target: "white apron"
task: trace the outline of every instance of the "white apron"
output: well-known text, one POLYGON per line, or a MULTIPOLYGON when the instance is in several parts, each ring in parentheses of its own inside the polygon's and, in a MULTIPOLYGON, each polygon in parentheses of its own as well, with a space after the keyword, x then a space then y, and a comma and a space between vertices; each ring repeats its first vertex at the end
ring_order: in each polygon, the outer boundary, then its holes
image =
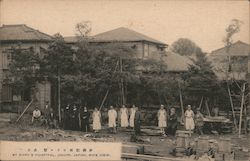
POLYGON ((158 113, 158 127, 163 128, 167 127, 166 126, 166 110, 159 110, 158 113))
POLYGON ((195 128, 194 119, 193 118, 194 114, 192 110, 188 111, 188 109, 185 113, 185 126, 186 130, 193 130, 195 128))
POLYGON ((115 110, 109 110, 108 112, 108 116, 109 120, 108 125, 110 127, 116 127, 116 123, 117 113, 115 110))
POLYGON ((128 113, 127 108, 123 108, 119 109, 121 110, 121 127, 128 127, 128 113))
POLYGON ((100 130, 101 128, 101 127, 100 112, 98 111, 94 111, 93 114, 93 130, 100 130))
POLYGON ((130 113, 129 123, 130 127, 134 127, 134 122, 136 109, 135 108, 131 108, 131 115, 130 113))

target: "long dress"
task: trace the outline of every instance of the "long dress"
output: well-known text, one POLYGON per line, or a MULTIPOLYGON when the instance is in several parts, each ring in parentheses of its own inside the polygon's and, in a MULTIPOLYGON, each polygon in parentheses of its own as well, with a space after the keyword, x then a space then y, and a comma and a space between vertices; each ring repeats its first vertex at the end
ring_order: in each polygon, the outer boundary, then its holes
POLYGON ((178 123, 176 114, 171 114, 169 117, 168 121, 168 125, 166 131, 166 133, 171 135, 175 135, 177 128, 178 123))
POLYGON ((78 130, 79 128, 79 116, 78 118, 79 114, 77 110, 78 109, 76 109, 72 111, 71 110, 70 121, 70 129, 73 130, 78 130))
POLYGON ((185 126, 186 130, 193 130, 195 126, 193 116, 194 118, 194 114, 192 110, 186 110, 185 115, 185 126))
POLYGON ((140 135, 141 131, 140 124, 141 126, 141 112, 138 110, 136 110, 135 115, 135 127, 134 125, 135 131, 135 135, 140 135))
POLYGON ((90 113, 87 111, 81 111, 80 115, 81 121, 81 130, 85 132, 88 132, 90 128, 89 127, 89 123, 90 113))
POLYGON ((121 113, 121 127, 128 127, 128 112, 127 108, 122 108, 120 109, 121 113))
POLYGON ((130 127, 134 127, 135 114, 136 110, 135 108, 131 108, 131 112, 129 120, 129 123, 130 127))
POLYGON ((166 114, 167 116, 166 110, 161 110, 161 108, 158 112, 158 127, 163 128, 165 128, 167 124, 167 122, 166 117, 167 119, 166 114))
POLYGON ((100 130, 101 128, 101 116, 100 111, 94 111, 93 114, 93 130, 100 130))
POLYGON ((108 116, 109 120, 108 125, 111 129, 111 127, 116 127, 116 123, 117 113, 114 109, 112 109, 108 111, 108 116))
POLYGON ((63 122, 64 126, 63 126, 65 130, 69 130, 70 128, 70 114, 71 116, 69 108, 66 108, 64 111, 64 116, 63 114, 64 117, 63 122))

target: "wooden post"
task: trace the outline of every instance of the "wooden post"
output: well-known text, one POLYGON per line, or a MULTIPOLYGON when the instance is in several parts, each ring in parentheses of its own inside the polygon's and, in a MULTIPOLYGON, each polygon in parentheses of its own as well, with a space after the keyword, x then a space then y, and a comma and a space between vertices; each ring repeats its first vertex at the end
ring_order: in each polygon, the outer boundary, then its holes
MULTIPOLYGON (((124 104, 126 103, 124 93, 124 84, 123 75, 121 78, 121 101, 122 99, 121 103, 124 104)), ((120 72, 122 73, 123 72, 122 67, 123 69, 122 64, 122 60, 120 57, 120 72)))
POLYGON ((181 119, 182 117, 181 121, 184 122, 184 111, 183 102, 181 89, 179 80, 178 82, 179 92, 180 102, 182 114, 181 119))
POLYGON ((205 101, 206 108, 209 116, 211 116, 211 115, 208 104, 207 99, 205 101))
POLYGON ((108 89, 104 97, 100 106, 99 110, 101 110, 104 104, 109 93, 110 89, 108 89))
MULTIPOLYGON (((110 86, 105 95, 101 103, 99 110, 101 110, 106 100, 109 93, 110 89, 112 86, 110 86)), ((115 73, 119 64, 119 60, 118 60, 116 65, 115 68, 114 73, 115 73)))
POLYGON ((204 97, 202 96, 199 106, 198 110, 199 109, 200 111, 203 101, 204 97))
POLYGON ((27 110, 33 102, 33 98, 31 101, 26 107, 22 113, 18 118, 16 121, 16 124, 18 122, 27 110))
POLYGON ((232 109, 233 120, 236 132, 238 128, 237 127, 236 118, 235 114, 234 107, 232 99, 231 91, 230 90, 229 85, 227 85, 228 92, 230 100, 231 109, 232 109))
POLYGON ((244 100, 245 94, 244 95, 245 91, 245 85, 246 85, 244 82, 242 91, 242 95, 241 98, 242 96, 241 103, 240 115, 239 128, 239 139, 241 135, 242 118, 242 116, 244 104, 244 100))

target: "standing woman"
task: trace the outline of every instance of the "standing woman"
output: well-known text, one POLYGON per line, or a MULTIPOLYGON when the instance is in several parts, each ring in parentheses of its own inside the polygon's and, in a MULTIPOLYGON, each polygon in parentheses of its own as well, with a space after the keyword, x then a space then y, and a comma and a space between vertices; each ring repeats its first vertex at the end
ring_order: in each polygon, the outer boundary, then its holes
POLYGON ((111 131, 111 132, 116 133, 116 125, 117 113, 115 109, 114 110, 113 106, 110 106, 110 110, 108 112, 108 120, 109 118, 108 124, 111 131))
POLYGON ((177 117, 176 113, 175 108, 171 108, 170 110, 170 114, 168 120, 168 125, 166 131, 166 133, 174 136, 176 132, 178 123, 177 118, 177 117))
POLYGON ((81 126, 81 130, 84 132, 89 132, 90 131, 89 124, 90 113, 87 108, 88 107, 84 107, 82 112, 82 109, 80 112, 81 126))
POLYGON ((76 105, 74 105, 72 110, 71 113, 71 119, 70 117, 71 121, 69 122, 71 123, 70 127, 71 125, 71 130, 78 130, 79 128, 79 112, 76 105))
POLYGON ((100 111, 96 108, 95 107, 93 114, 92 113, 93 123, 93 129, 95 133, 100 131, 98 130, 101 130, 101 115, 100 111))
POLYGON ((164 135, 166 135, 165 133, 165 129, 167 125, 167 113, 165 109, 164 110, 164 105, 161 105, 159 110, 158 111, 158 115, 157 113, 158 119, 158 127, 160 128, 162 135, 166 136, 164 135))
POLYGON ((65 130, 69 130, 70 128, 70 123, 71 119, 70 121, 71 117, 71 115, 70 117, 71 113, 69 103, 65 108, 63 112, 63 127, 65 130))
POLYGON ((128 127, 128 109, 124 106, 126 105, 122 105, 122 108, 120 109, 121 123, 121 127, 126 127, 124 128, 128 127))
POLYGON ((135 130, 135 135, 140 135, 141 133, 141 113, 139 108, 137 107, 136 106, 135 119, 135 120, 134 130, 135 128, 134 132, 135 130))
POLYGON ((134 124, 135 120, 134 122, 135 119, 136 107, 134 104, 130 110, 129 124, 130 127, 133 128, 134 128, 134 124))
POLYGON ((188 104, 187 109, 185 112, 185 126, 186 130, 190 131, 189 132, 190 137, 191 136, 191 132, 194 128, 195 127, 194 120, 194 113, 191 108, 191 105, 189 105, 188 104))

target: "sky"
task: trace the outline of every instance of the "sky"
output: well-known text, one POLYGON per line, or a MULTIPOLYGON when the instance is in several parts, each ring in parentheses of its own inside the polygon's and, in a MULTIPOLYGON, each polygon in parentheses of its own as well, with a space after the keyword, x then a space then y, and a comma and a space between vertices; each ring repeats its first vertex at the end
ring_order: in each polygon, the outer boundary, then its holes
POLYGON ((159 0, 21 0, 0 0, 1 5, 0 12, 0 24, 25 24, 29 26, 51 35, 59 32, 64 36, 75 36, 75 25, 80 22, 85 21, 91 21, 92 25, 92 30, 91 35, 93 35, 120 27, 126 27, 161 41, 170 45, 180 38, 188 38, 192 40, 206 52, 210 52, 224 46, 222 41, 225 36, 225 29, 233 19, 237 19, 242 20, 241 31, 232 37, 234 41, 240 40, 250 44, 249 35, 249 1, 245 0, 216 0, 209 1, 207 0, 180 0, 176 1, 166 0, 167 1, 159 0))

